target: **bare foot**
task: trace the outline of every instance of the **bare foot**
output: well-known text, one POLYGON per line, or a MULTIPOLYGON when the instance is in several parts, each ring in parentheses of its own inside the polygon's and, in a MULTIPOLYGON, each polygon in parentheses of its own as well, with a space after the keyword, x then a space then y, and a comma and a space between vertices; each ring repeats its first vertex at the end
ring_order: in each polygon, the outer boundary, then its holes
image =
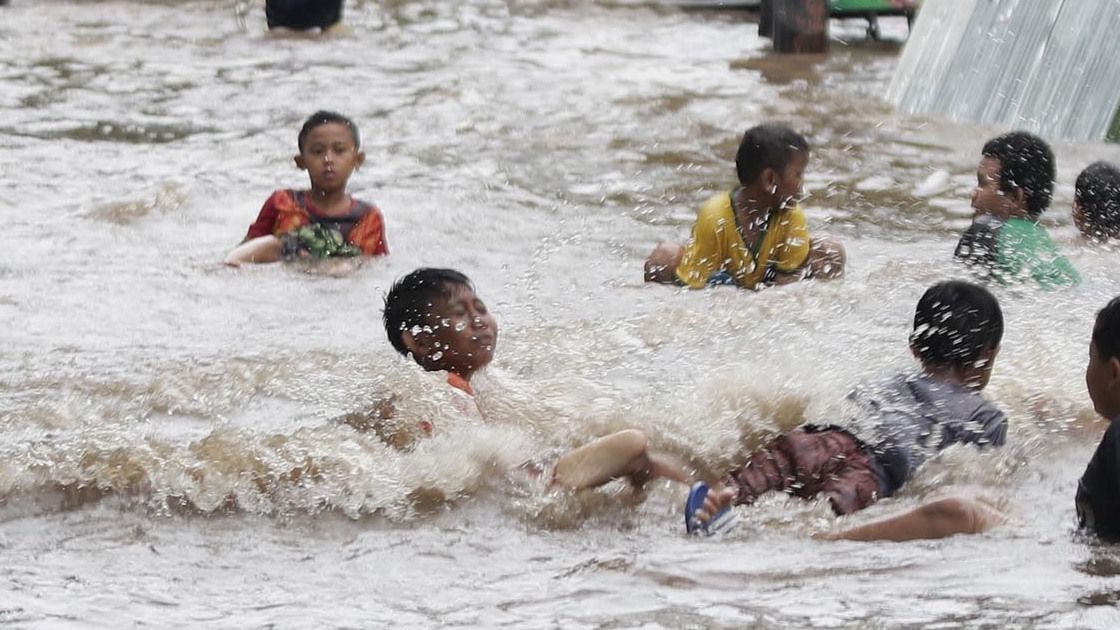
POLYGON ((734 489, 720 486, 714 486, 707 494, 702 507, 696 511, 695 516, 702 522, 708 522, 717 514, 726 507, 730 505, 735 495, 734 489))

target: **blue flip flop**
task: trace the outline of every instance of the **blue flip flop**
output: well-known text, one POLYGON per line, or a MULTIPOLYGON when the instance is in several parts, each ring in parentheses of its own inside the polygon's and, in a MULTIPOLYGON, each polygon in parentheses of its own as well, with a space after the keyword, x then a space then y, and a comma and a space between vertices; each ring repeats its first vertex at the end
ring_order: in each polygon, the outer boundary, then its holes
POLYGON ((696 516, 696 512, 702 508, 710 488, 705 482, 697 482, 691 488, 687 498, 684 511, 686 530, 689 534, 698 534, 702 533, 709 536, 730 531, 736 523, 736 517, 730 505, 726 506, 708 521, 704 521, 696 516))

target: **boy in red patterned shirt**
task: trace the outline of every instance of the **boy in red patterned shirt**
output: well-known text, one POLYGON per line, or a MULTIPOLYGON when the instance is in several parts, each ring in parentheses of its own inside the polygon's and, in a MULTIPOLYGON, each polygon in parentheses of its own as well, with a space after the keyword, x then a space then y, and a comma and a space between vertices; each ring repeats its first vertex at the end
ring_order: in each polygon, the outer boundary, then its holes
POLYGON ((353 198, 345 191, 349 177, 364 161, 365 155, 360 149, 360 137, 356 125, 347 117, 328 111, 318 111, 307 119, 298 136, 299 154, 293 159, 299 168, 308 172, 311 186, 309 190, 276 190, 265 203, 242 243, 227 255, 225 263, 235 267, 247 262, 262 263, 305 257, 381 256, 388 253, 382 214, 376 206, 353 198))

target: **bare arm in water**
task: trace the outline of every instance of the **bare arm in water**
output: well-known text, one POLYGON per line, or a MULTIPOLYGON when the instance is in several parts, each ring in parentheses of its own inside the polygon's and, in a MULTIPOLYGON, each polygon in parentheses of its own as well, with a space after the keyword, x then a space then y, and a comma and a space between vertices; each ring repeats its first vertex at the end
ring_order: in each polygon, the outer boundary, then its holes
POLYGON ((946 538, 960 534, 978 534, 989 530, 1007 521, 1006 514, 978 500, 966 497, 953 496, 930 501, 910 510, 837 532, 832 532, 816 535, 817 539, 866 541, 885 540, 899 542, 913 540, 946 538))
POLYGON ((680 263, 684 253, 684 248, 680 244, 672 242, 663 242, 659 244, 646 260, 644 266, 644 281, 670 284, 676 282, 676 268, 680 263))
POLYGON ((280 239, 272 235, 266 235, 245 241, 229 252, 224 261, 226 265, 238 267, 245 263, 267 263, 276 262, 281 259, 282 247, 280 239))
POLYGON ((649 451, 647 435, 636 429, 626 429, 597 439, 585 445, 572 450, 560 457, 555 466, 552 485, 573 489, 596 487, 617 478, 627 478, 636 485, 641 485, 653 478, 664 478, 688 484, 690 477, 679 463, 664 455, 649 451))
MULTIPOLYGON (((846 540, 865 541, 886 540, 899 542, 912 540, 945 538, 960 534, 975 534, 985 532, 1007 521, 1005 514, 979 500, 968 497, 952 496, 930 501, 912 509, 840 531, 817 534, 815 538, 823 540, 846 540)), ((696 514, 697 518, 706 522, 734 500, 734 491, 728 488, 714 487, 705 499, 704 505, 696 514)))

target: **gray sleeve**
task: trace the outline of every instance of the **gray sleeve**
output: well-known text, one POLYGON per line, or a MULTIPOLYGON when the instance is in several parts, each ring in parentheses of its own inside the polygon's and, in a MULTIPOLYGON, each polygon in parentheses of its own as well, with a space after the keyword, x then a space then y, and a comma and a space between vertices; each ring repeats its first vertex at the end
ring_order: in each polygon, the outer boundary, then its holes
POLYGON ((1008 428, 1008 423, 1006 415, 992 404, 985 401, 975 411, 969 419, 970 433, 969 437, 966 441, 971 442, 982 448, 989 446, 1001 446, 1005 444, 1008 428))

